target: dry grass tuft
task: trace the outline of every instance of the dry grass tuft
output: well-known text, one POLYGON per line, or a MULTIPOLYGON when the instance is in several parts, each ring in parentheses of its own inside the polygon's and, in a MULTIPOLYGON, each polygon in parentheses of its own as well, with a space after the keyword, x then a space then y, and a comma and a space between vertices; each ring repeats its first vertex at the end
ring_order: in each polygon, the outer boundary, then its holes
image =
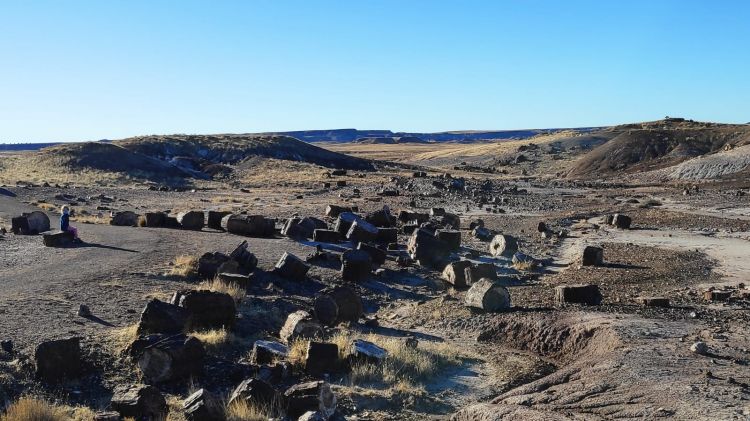
MULTIPOLYGON (((389 354, 381 364, 364 363, 353 366, 351 372, 349 380, 352 385, 389 389, 393 392, 401 392, 412 394, 420 394, 424 384, 440 374, 448 367, 460 365, 465 357, 454 345, 443 342, 422 341, 417 348, 407 348, 402 339, 390 337, 379 336, 371 334, 363 338, 385 349, 389 354)), ((346 340, 344 335, 334 337, 337 342, 347 344, 354 338, 350 336, 346 340)))
POLYGON ((246 296, 246 289, 235 283, 228 283, 223 281, 218 277, 216 277, 209 281, 204 281, 200 283, 199 288, 217 292, 225 293, 229 295, 239 304, 246 296))
POLYGON ((518 271, 533 271, 537 269, 538 267, 538 262, 537 262, 533 260, 529 260, 527 261, 518 261, 512 264, 512 267, 518 271))
POLYGON ((266 421, 274 417, 273 413, 274 413, 273 409, 265 406, 253 405, 247 402, 242 401, 227 408, 227 421, 266 421))
POLYGON ((306 353, 309 341, 304 339, 295 339, 289 345, 288 350, 287 359, 290 364, 295 367, 302 367, 304 364, 306 356, 306 353))
POLYGON ((130 345, 134 340, 138 338, 138 324, 134 324, 129 326, 110 330, 111 334, 110 335, 117 351, 122 351, 130 345))
POLYGON ((214 329, 210 330, 191 332, 190 335, 200 340, 209 351, 215 351, 235 343, 237 340, 236 336, 232 333, 225 329, 214 329))
POLYGON ((172 264, 169 274, 173 276, 177 276, 181 277, 186 278, 197 276, 198 262, 197 256, 181 255, 176 257, 172 264))
POLYGON ((59 213, 59 207, 56 205, 48 203, 42 202, 40 202, 35 204, 35 206, 45 211, 53 213, 59 213))
POLYGON ((31 397, 23 397, 8 407, 5 414, 0 416, 0 421, 70 421, 69 415, 66 410, 61 407, 52 404, 44 400, 31 397))

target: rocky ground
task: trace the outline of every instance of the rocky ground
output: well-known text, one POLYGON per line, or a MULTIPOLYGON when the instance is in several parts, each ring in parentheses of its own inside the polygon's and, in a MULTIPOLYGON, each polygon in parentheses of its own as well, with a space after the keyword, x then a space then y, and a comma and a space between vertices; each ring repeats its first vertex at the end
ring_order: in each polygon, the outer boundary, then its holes
MULTIPOLYGON (((750 337, 747 332, 750 291, 744 285, 750 281, 750 202, 747 185, 630 185, 539 181, 463 172, 447 177, 436 170, 416 179, 410 171, 392 167, 375 172, 357 172, 281 185, 267 179, 263 185, 232 186, 208 185, 181 191, 157 191, 133 185, 9 185, 0 190, 0 224, 10 230, 12 217, 42 208, 56 225, 58 206, 70 204, 84 244, 58 248, 44 247, 40 235, 0 235, 0 339, 13 344, 0 352, 0 403, 30 394, 73 407, 84 406, 99 411, 118 409, 119 387, 152 384, 166 397, 170 420, 185 420, 182 401, 201 387, 225 400, 244 379, 263 378, 279 393, 304 381, 325 380, 338 400, 336 408, 319 408, 319 414, 348 419, 451 419, 460 420, 530 419, 749 419, 750 337), (187 375, 171 381, 154 381, 141 360, 126 355, 147 302, 155 298, 167 302, 175 291, 207 288, 196 273, 174 265, 180 256, 199 256, 208 252, 230 253, 244 240, 258 261, 238 299, 236 320, 229 330, 189 330, 207 350, 202 365, 187 375), (371 273, 352 282, 342 280, 340 254, 356 245, 349 241, 326 243, 281 234, 287 218, 315 216, 332 228, 337 218, 324 215, 327 205, 356 206, 363 217, 387 206, 395 219, 401 210, 427 212, 436 207, 460 217, 461 248, 429 266, 424 260, 440 253, 440 245, 430 245, 417 263, 402 221, 388 222, 399 230, 397 245, 371 273), (313 341, 337 344, 342 358, 354 337, 364 339, 387 351, 386 358, 342 367, 340 358, 333 364, 307 349, 306 334, 288 343, 288 354, 266 366, 251 357, 255 340, 283 341, 281 330, 290 314, 302 309, 313 314, 314 300, 327 288, 347 284, 362 298, 363 316, 316 331, 313 341), (185 210, 243 212, 275 219, 276 231, 265 239, 208 228, 195 230, 108 225, 111 213, 169 211, 171 216, 185 210), (447 260, 491 264, 496 284, 510 295, 510 307, 496 312, 468 308, 464 303, 471 289, 447 283, 441 271, 447 260), (39 345, 47 341, 81 337, 82 370, 53 380, 39 378, 39 345), (469 224, 481 219, 489 232, 511 236, 533 263, 513 265, 512 254, 491 255, 489 239, 476 239, 469 224), (557 288, 577 284, 595 285, 602 297, 588 305, 556 299, 557 288), (307 260, 311 270, 299 280, 272 271, 285 251, 307 260), (604 262, 582 267, 581 253, 585 246, 601 247, 604 262), (605 216, 618 213, 633 219, 626 230, 606 223, 605 216), (92 314, 78 315, 81 304, 92 314), (306 360, 322 370, 306 369, 306 360)), ((435 215, 433 229, 451 221, 435 215)), ((233 413, 234 419, 258 419, 233 413)))

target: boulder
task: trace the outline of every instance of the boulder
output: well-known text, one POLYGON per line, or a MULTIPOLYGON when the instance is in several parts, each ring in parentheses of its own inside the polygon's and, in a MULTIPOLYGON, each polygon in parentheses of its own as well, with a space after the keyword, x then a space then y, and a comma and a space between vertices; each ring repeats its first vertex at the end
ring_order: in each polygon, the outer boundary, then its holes
POLYGON ((376 240, 378 235, 378 228, 374 225, 361 219, 357 219, 352 222, 349 230, 346 235, 346 238, 353 242, 367 242, 376 240))
POLYGON ((113 214, 110 221, 110 225, 117 226, 124 226, 135 227, 138 225, 138 221, 139 215, 133 212, 129 211, 122 211, 114 213, 113 214))
POLYGON ((449 227, 455 230, 459 230, 461 222, 460 223, 460 218, 458 215, 450 213, 445 213, 440 219, 440 223, 444 226, 449 227))
POLYGON ((68 231, 51 230, 42 233, 43 239, 43 244, 47 247, 65 247, 73 245, 75 239, 73 233, 68 231))
POLYGON ((492 256, 497 257, 501 256, 511 258, 518 250, 518 244, 516 239, 510 235, 498 234, 492 240, 489 247, 489 250, 492 256))
POLYGON ((446 214, 446 210, 444 208, 440 208, 434 207, 430 209, 430 216, 437 217, 441 217, 445 215, 446 214))
POLYGON ((146 212, 145 214, 139 217, 138 225, 142 227, 151 227, 149 228, 163 227, 165 222, 166 214, 162 212, 146 212))
POLYGON ((342 242, 343 238, 342 234, 337 231, 333 230, 323 229, 315 229, 313 233, 313 240, 317 242, 333 243, 337 243, 342 242))
POLYGON ((292 217, 287 220, 281 230, 281 235, 291 238, 296 239, 302 239, 306 238, 306 234, 303 228, 299 226, 301 218, 297 217, 292 217))
POLYGON ((496 312, 509 310, 511 306, 510 294, 506 288, 496 283, 490 279, 484 278, 472 284, 466 294, 465 301, 465 305, 471 308, 488 312, 496 312))
POLYGON ((414 231, 407 244, 407 250, 411 258, 418 261, 421 265, 428 266, 439 267, 445 264, 445 261, 450 254, 450 245, 434 236, 426 229, 421 228, 414 231))
POLYGON ((38 345, 35 350, 34 357, 37 378, 45 382, 53 383, 76 378, 82 373, 82 358, 79 338, 68 338, 68 339, 45 341, 38 345))
POLYGON ((581 262, 582 266, 603 266, 603 249, 600 247, 590 246, 586 246, 582 252, 581 262))
POLYGON ((202 230, 205 224, 205 215, 203 211, 188 211, 178 213, 177 220, 181 227, 185 229, 194 230, 202 230))
POLYGON ((368 252, 361 250, 348 250, 342 254, 341 274, 342 278, 345 282, 356 282, 364 280, 368 278, 372 270, 372 260, 368 252))
POLYGON ((612 224, 613 225, 618 228, 623 229, 629 229, 631 225, 632 221, 632 219, 626 215, 618 214, 613 215, 612 224))
POLYGON ((298 418, 297 421, 324 421, 328 419, 325 417, 320 413, 316 411, 308 411, 298 418))
POLYGON ((597 285, 591 284, 580 284, 576 285, 563 285, 555 287, 555 297, 554 299, 557 304, 567 304, 572 303, 581 304, 596 305, 600 304, 603 298, 597 285))
POLYGON ((356 339, 351 342, 349 353, 349 357, 350 363, 365 363, 378 364, 384 361, 388 354, 386 350, 371 342, 360 339, 356 339))
POLYGON ((233 234, 242 235, 252 237, 272 237, 275 232, 275 224, 273 220, 260 215, 253 215, 231 214, 224 217, 221 222, 221 227, 226 231, 233 234))
POLYGON ((311 339, 322 336, 323 330, 320 324, 314 320, 308 312, 300 310, 289 315, 279 334, 279 337, 283 343, 289 345, 296 339, 300 338, 305 339, 311 339))
POLYGON ((463 260, 454 262, 447 264, 442 273, 443 279, 454 286, 456 288, 464 288, 469 285, 466 282, 465 270, 471 267, 472 263, 467 260, 463 260))
POLYGON ((306 374, 315 377, 321 377, 325 374, 329 374, 337 371, 339 364, 339 352, 337 344, 312 341, 309 341, 306 351, 304 367, 306 374))
POLYGON ((251 280, 250 276, 239 273, 235 273, 219 272, 215 278, 227 285, 235 284, 241 288, 241 289, 246 290, 250 286, 251 280))
POLYGON ((205 355, 204 345, 194 337, 180 334, 168 337, 144 348, 137 362, 138 368, 148 383, 166 383, 188 379, 201 373, 203 369, 203 363, 205 355))
POLYGON ((211 253, 206 253, 201 256, 198 261, 197 270, 198 274, 203 278, 213 278, 219 272, 219 268, 225 263, 229 261, 231 257, 219 252, 215 252, 211 253))
POLYGON ((357 246, 357 250, 361 250, 366 252, 371 256, 372 264, 377 265, 381 265, 385 263, 387 252, 380 248, 364 243, 360 242, 357 246))
POLYGON ((276 273, 280 276, 290 280, 299 281, 305 281, 306 275, 310 268, 305 262, 290 253, 285 252, 275 266, 274 271, 276 273))
POLYGON ((370 223, 378 227, 390 227, 394 226, 396 222, 396 218, 392 216, 388 207, 384 207, 383 209, 376 211, 370 213, 365 216, 365 220, 370 223))
POLYGON ((346 236, 350 229, 353 222, 359 218, 356 214, 349 212, 344 212, 339 214, 334 224, 334 230, 338 232, 343 236, 346 236))
POLYGON ((398 228, 393 227, 391 228, 378 228, 378 234, 376 240, 378 242, 385 243, 389 243, 396 242, 398 238, 398 234, 399 232, 398 228))
POLYGON ((347 212, 352 213, 357 211, 356 207, 347 206, 331 205, 327 205, 325 212, 325 216, 329 217, 334 218, 338 217, 341 213, 347 212))
POLYGON ((157 299, 153 299, 147 303, 141 314, 138 326, 138 334, 163 333, 180 333, 184 331, 189 327, 191 314, 185 309, 175 305, 161 301, 157 299))
POLYGON ((11 231, 16 235, 30 235, 34 234, 30 230, 27 218, 23 216, 13 217, 11 220, 11 231))
POLYGON ((475 228, 480 227, 484 227, 484 221, 481 219, 478 219, 471 221, 469 225, 469 229, 473 231, 475 228))
POLYGON ((356 323, 364 314, 364 309, 361 297, 354 289, 346 286, 340 286, 323 290, 315 299, 313 306, 314 308, 314 314, 318 321, 328 326, 333 326, 339 323, 347 321, 356 323))
POLYGON ((668 298, 664 297, 638 297, 637 300, 640 304, 646 307, 661 307, 666 308, 670 307, 670 302, 668 298))
POLYGON ((229 329, 234 326, 237 312, 234 299, 229 294, 205 290, 190 290, 175 293, 172 298, 171 303, 185 309, 191 314, 190 329, 196 330, 225 329, 229 329))
POLYGON ((730 299, 731 295, 731 290, 721 290, 711 289, 703 292, 703 297, 705 301, 713 302, 726 301, 730 299))
POLYGON ((491 241, 494 236, 494 232, 488 229, 483 226, 477 226, 472 229, 472 236, 480 240, 485 241, 491 241))
POLYGON ((43 212, 39 211, 32 211, 32 212, 23 214, 26 218, 28 225, 29 230, 31 234, 38 234, 50 230, 50 220, 48 216, 43 212))
POLYGON ((166 400, 162 393, 155 387, 148 385, 137 385, 133 386, 117 386, 114 390, 110 405, 112 409, 116 411, 124 418, 132 418, 138 421, 152 421, 165 419, 169 411, 166 400))
POLYGON ((243 380, 232 392, 227 403, 227 408, 243 402, 250 407, 270 407, 277 403, 279 399, 278 392, 267 381, 257 378, 243 380))
POLYGON ((428 213, 417 212, 413 211, 403 210, 399 212, 398 217, 399 220, 404 223, 413 223, 420 224, 429 221, 430 217, 428 213))
POLYGON ((456 230, 443 229, 439 229, 435 231, 435 236, 439 239, 447 243, 450 247, 452 251, 458 251, 461 246, 461 232, 456 230))
POLYGON ((257 340, 254 344, 251 356, 251 362, 258 365, 267 364, 271 364, 277 360, 282 360, 286 358, 288 353, 288 348, 284 345, 278 342, 274 341, 257 340))
POLYGON ((328 383, 323 381, 313 381, 292 386, 284 392, 286 404, 286 416, 296 419, 309 411, 313 411, 318 412, 326 419, 330 418, 336 412, 337 400, 328 383))
POLYGON ((540 234, 541 233, 548 231, 548 228, 545 222, 541 221, 537 224, 537 230, 540 234))
POLYGON ((498 279, 497 273, 497 269, 495 265, 491 263, 480 263, 476 264, 473 264, 469 267, 465 269, 465 281, 467 285, 472 285, 477 282, 483 278, 486 278, 494 281, 498 279))
POLYGON ((225 409, 221 399, 217 396, 205 389, 199 389, 183 401, 183 408, 184 416, 187 421, 222 421, 226 420, 225 409))
MULTIPOLYGON (((248 241, 243 241, 230 253, 229 258, 238 264, 240 268, 247 272, 253 271, 257 266, 258 261, 255 255, 248 250, 248 241)), ((222 268, 220 265, 220 269, 222 268)))
POLYGON ((177 218, 178 217, 166 216, 165 215, 163 222, 163 228, 178 229, 182 228, 177 218))
POLYGON ((232 214, 231 212, 221 211, 208 211, 207 224, 208 228, 219 230, 223 230, 222 225, 222 219, 227 216, 232 214))

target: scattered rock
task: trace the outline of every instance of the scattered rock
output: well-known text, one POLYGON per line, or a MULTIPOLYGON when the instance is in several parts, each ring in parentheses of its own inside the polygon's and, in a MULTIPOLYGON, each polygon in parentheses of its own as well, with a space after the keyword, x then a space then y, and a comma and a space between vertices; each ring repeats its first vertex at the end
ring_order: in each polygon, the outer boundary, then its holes
POLYGON ((205 215, 203 211, 188 211, 186 212, 182 212, 177 214, 177 220, 181 227, 185 229, 194 230, 202 230, 205 224, 205 215))
POLYGON ((492 256, 497 257, 501 256, 511 258, 518 250, 518 244, 516 239, 509 235, 499 234, 495 235, 490 244, 489 249, 492 256))
POLYGON ((272 341, 258 340, 254 342, 251 358, 252 364, 270 364, 277 360, 280 360, 286 358, 289 349, 284 345, 278 342, 272 341))
POLYGON ((338 368, 338 348, 337 344, 311 341, 308 344, 305 356, 305 372, 309 375, 315 377, 321 377, 325 374, 329 374, 335 372, 338 368))
POLYGON ((278 400, 278 392, 267 382, 261 379, 255 378, 247 379, 240 383, 234 390, 230 396, 227 406, 229 407, 243 402, 252 407, 269 407, 275 404, 278 400))
POLYGON ((343 239, 342 234, 337 231, 333 230, 323 229, 315 229, 313 233, 313 240, 317 242, 334 243, 340 243, 343 239))
POLYGON ((229 329, 234 326, 237 312, 234 300, 229 294, 205 290, 190 290, 175 293, 171 300, 171 304, 176 305, 188 311, 190 315, 190 329, 229 329))
POLYGON ((691 352, 701 355, 707 355, 709 351, 709 347, 708 346, 705 342, 700 341, 692 344, 690 348, 691 352))
POLYGON ((199 389, 183 401, 183 409, 186 421, 223 421, 226 419, 224 406, 219 397, 204 389, 199 389))
POLYGON ((112 214, 110 225, 117 226, 123 226, 134 227, 138 226, 139 215, 133 212, 129 211, 123 211, 112 214))
POLYGON ((364 309, 361 297, 354 289, 346 286, 340 286, 324 290, 316 297, 313 305, 315 317, 323 324, 329 326, 333 326, 339 323, 347 321, 356 323, 363 315, 364 309))
POLYGON ((284 396, 286 401, 286 414, 293 419, 297 418, 310 411, 317 411, 326 419, 330 418, 335 413, 337 405, 337 400, 328 383, 323 381, 315 381, 311 382, 298 384, 291 387, 284 392, 284 396))
POLYGON ((413 232, 408 242, 407 246, 407 250, 411 258, 418 261, 421 265, 437 267, 444 267, 445 262, 450 253, 450 245, 436 237, 425 229, 421 228, 413 232))
POLYGON ((640 304, 646 307, 670 307, 670 302, 668 298, 662 297, 638 297, 637 300, 640 304))
POLYGON ((555 287, 555 302, 558 304, 567 304, 572 303, 594 305, 600 304, 603 298, 597 285, 591 284, 581 284, 577 285, 563 285, 555 287))
POLYGON ((46 341, 38 345, 35 350, 34 357, 37 378, 45 382, 53 383, 76 378, 82 373, 82 358, 79 338, 70 338, 66 339, 46 341))
POLYGON ((227 216, 232 214, 231 212, 221 211, 208 211, 207 223, 207 227, 212 229, 219 230, 223 230, 222 223, 222 219, 227 216))
POLYGON ((361 250, 366 252, 371 256, 372 264, 376 265, 380 265, 384 264, 387 256, 386 251, 374 246, 364 243, 360 242, 357 246, 357 250, 361 250))
POLYGON ((378 235, 378 228, 374 225, 361 219, 355 219, 352 223, 346 235, 346 238, 353 242, 367 242, 376 240, 378 235))
POLYGON ((73 245, 75 240, 73 233, 68 231, 52 230, 50 231, 42 232, 43 240, 43 244, 47 247, 67 247, 73 245))
POLYGON ((147 385, 136 385, 134 386, 117 386, 114 390, 110 405, 112 409, 116 411, 123 417, 131 417, 139 421, 146 420, 158 420, 165 419, 169 411, 165 398, 159 390, 155 387, 147 385))
POLYGON ((458 251, 461 246, 461 232, 456 230, 439 229, 435 231, 435 236, 439 239, 447 243, 452 251, 458 251))
POLYGON ((601 247, 591 246, 586 246, 583 250, 582 254, 581 261, 582 266, 603 266, 603 250, 601 247))
POLYGON ((612 225, 616 226, 617 228, 624 229, 629 229, 632 221, 631 218, 625 215, 619 214, 615 214, 613 217, 612 221, 612 225))
POLYGON ((221 227, 226 231, 233 234, 243 235, 251 237, 272 237, 275 232, 275 224, 273 220, 268 219, 261 215, 252 215, 232 214, 224 217, 221 222, 221 227))
POLYGON ((305 262, 290 253, 285 252, 275 266, 274 271, 276 273, 280 276, 290 280, 299 281, 305 281, 306 275, 310 268, 305 262))
POLYGON ((444 269, 442 275, 444 280, 445 280, 451 284, 456 288, 464 288, 468 286, 466 281, 465 270, 471 267, 472 263, 467 260, 462 260, 455 262, 449 263, 444 269))
POLYGON ((311 339, 322 336, 323 330, 320 324, 314 320, 312 316, 307 311, 300 310, 290 314, 280 331, 279 336, 282 342, 288 345, 292 343, 296 339, 300 338, 307 339, 311 339))
POLYGON ((341 270, 342 279, 346 282, 358 282, 368 278, 372 270, 372 260, 369 253, 363 250, 348 250, 342 254, 341 261, 342 261, 341 270))
POLYGON ((511 306, 510 294, 506 288, 496 283, 490 279, 484 278, 472 284, 466 294, 465 301, 465 306, 487 312, 496 312, 509 310, 511 306))
POLYGON ((168 337, 144 348, 137 364, 146 381, 150 383, 165 383, 187 379, 202 372, 205 350, 202 343, 194 337, 180 334, 168 337))
POLYGON ((183 308, 169 303, 163 302, 157 299, 153 299, 147 303, 141 314, 137 330, 139 334, 164 333, 170 334, 183 332, 189 327, 190 319, 190 312, 183 308))
POLYGON ((360 339, 356 339, 351 342, 349 353, 349 359, 351 363, 370 363, 375 364, 382 363, 388 354, 386 350, 371 342, 360 339))

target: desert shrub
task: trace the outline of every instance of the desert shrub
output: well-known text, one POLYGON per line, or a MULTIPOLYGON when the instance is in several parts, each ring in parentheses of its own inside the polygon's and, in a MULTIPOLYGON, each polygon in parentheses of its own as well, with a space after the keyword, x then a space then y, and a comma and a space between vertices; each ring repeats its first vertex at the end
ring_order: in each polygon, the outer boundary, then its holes
POLYGON ((235 283, 230 283, 222 281, 220 278, 216 277, 213 280, 203 282, 198 286, 202 289, 210 290, 211 291, 225 293, 231 296, 238 303, 242 301, 246 297, 246 292, 244 288, 239 285, 235 283))
POLYGON ((173 276, 183 277, 184 278, 193 277, 197 275, 198 263, 198 258, 195 256, 185 255, 181 255, 176 257, 172 263, 171 268, 169 274, 173 276))
POLYGON ((70 419, 67 412, 62 408, 54 405, 44 400, 31 397, 23 397, 11 404, 3 415, 0 415, 0 421, 67 421, 70 419))

